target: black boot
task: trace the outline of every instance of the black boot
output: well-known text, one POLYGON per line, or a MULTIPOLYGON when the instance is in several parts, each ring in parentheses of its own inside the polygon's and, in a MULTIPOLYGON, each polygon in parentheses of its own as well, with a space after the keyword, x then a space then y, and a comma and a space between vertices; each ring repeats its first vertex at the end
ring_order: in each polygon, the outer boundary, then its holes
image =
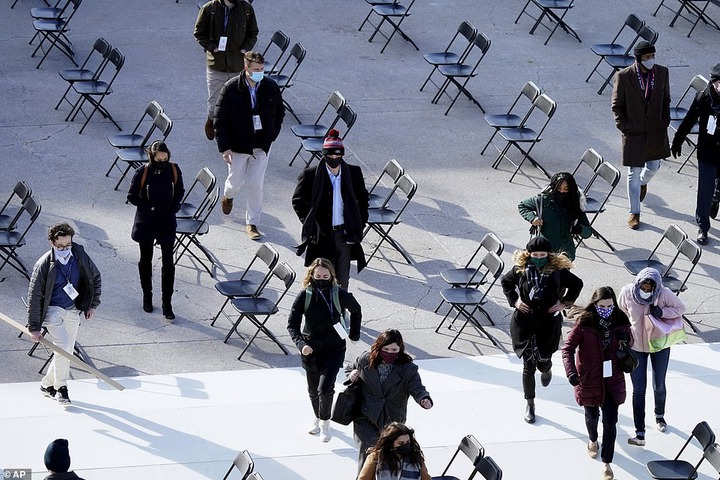
POLYGON ((169 320, 174 320, 175 316, 173 311, 171 302, 174 289, 175 266, 170 267, 162 267, 162 312, 165 318, 169 320))
POLYGON ((527 404, 524 418, 525 422, 530 423, 535 423, 535 408, 534 399, 527 399, 527 404))
POLYGON ((152 295, 152 264, 143 265, 140 261, 138 265, 141 286, 143 293, 143 310, 148 313, 153 312, 152 295))

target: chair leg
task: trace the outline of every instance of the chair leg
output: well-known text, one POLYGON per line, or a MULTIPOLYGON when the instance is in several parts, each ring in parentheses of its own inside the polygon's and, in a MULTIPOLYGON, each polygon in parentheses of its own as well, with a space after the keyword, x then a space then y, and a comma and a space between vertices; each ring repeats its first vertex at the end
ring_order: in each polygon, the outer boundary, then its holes
POLYGON ((699 333, 699 331, 695 325, 688 319, 686 315, 683 315, 682 317, 684 321, 688 324, 693 331, 695 333, 699 333))
POLYGON ((289 166, 292 166, 296 158, 301 154, 302 148, 302 143, 300 146, 293 157, 292 158, 289 164, 289 166))
POLYGON ((597 93, 601 96, 605 88, 611 81, 616 71, 617 70, 613 68, 613 70, 610 75, 606 77, 604 82, 600 88, 597 93))
POLYGON ((595 66, 586 79, 585 82, 588 83, 593 74, 597 71, 598 66, 600 65, 603 60, 603 56, 600 56, 600 58, 595 66))
POLYGON ((490 146, 492 141, 499 131, 498 127, 497 129, 496 127, 493 133, 483 148, 481 152, 481 154, 482 156, 485 152, 488 146, 490 146))
POLYGON ((420 88, 419 92, 420 91, 422 92, 424 88, 430 80, 433 74, 437 69, 437 68, 436 64, 432 69, 430 73, 420 88))
POLYGON ((214 326, 220 315, 224 310, 224 309, 229 301, 230 301, 231 297, 226 297, 225 301, 224 302, 213 319, 210 326, 214 326))

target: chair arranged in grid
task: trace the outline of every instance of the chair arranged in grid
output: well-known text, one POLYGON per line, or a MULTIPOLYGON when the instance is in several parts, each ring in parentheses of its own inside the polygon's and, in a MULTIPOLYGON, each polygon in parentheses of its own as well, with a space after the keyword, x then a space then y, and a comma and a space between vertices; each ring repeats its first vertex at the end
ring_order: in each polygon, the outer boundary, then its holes
POLYGON ((546 45, 557 29, 561 28, 567 33, 571 35, 581 43, 579 35, 566 23, 564 19, 566 15, 574 6, 574 0, 528 0, 516 19, 514 23, 516 24, 524 13, 525 14, 536 20, 530 31, 530 35, 534 33, 538 26, 542 25, 551 32, 543 44, 546 45), (528 13, 526 10, 531 3, 540 9, 540 14, 537 18, 528 13), (551 28, 542 22, 546 17, 554 26, 551 28))
POLYGON ((486 456, 481 459, 476 466, 476 470, 481 476, 485 480, 502 480, 502 471, 495 461, 490 456, 486 456))
MULTIPOLYGON (((675 266, 676 260, 682 256, 690 263, 687 267, 687 271, 684 276, 673 276, 671 273, 663 277, 663 285, 678 295, 687 289, 687 283, 690 276, 699 262, 702 254, 702 250, 698 244, 687 237, 680 245, 677 250, 678 254, 675 259, 668 267, 668 271, 675 266)), ((694 324, 690 321, 686 315, 682 315, 685 322, 691 327, 693 331, 697 333, 698 331, 694 324)))
POLYGON ((383 4, 392 4, 396 0, 364 0, 370 6, 370 10, 358 29, 358 31, 362 31, 362 29, 366 23, 371 23, 369 24, 374 27, 377 26, 373 24, 369 20, 374 11, 372 7, 383 4))
POLYGON ((395 185, 390 199, 383 208, 369 209, 369 216, 367 224, 363 234, 363 239, 366 239, 368 234, 371 230, 376 232, 380 238, 367 261, 368 264, 378 251, 381 245, 386 241, 396 250, 401 254, 408 264, 413 264, 402 246, 389 235, 394 226, 400 224, 402 214, 406 209, 415 194, 417 190, 417 183, 407 174, 403 174, 398 180, 395 185), (400 196, 398 192, 402 192, 404 199, 397 198, 397 206, 393 200, 400 196))
POLYGON ((659 271, 662 276, 665 277, 671 274, 671 267, 679 255, 679 248, 683 241, 688 238, 688 234, 675 224, 671 224, 664 232, 660 239, 646 259, 642 260, 634 260, 624 262, 624 266, 629 273, 636 276, 643 268, 653 268, 659 271), (669 254, 673 256, 670 262, 666 263, 653 257, 660 248, 666 241, 673 245, 672 252, 667 252, 667 248, 663 247, 662 252, 664 255, 669 254))
MULTIPOLYGON (((323 109, 312 124, 300 124, 291 126, 291 132, 302 141, 309 138, 325 138, 331 128, 334 128, 340 118, 339 113, 342 107, 346 105, 346 100, 340 92, 334 90, 329 97, 323 109), (326 125, 326 115, 334 111, 334 116, 331 122, 326 125)), ((302 146, 301 144, 289 164, 290 167, 301 152, 302 146)))
MULTIPOLYGON (((602 60, 612 68, 597 93, 601 95, 605 88, 613 79, 616 72, 631 65, 635 62, 635 57, 630 53, 622 55, 607 55, 602 57, 602 60)), ((644 25, 639 32, 639 38, 648 42, 653 46, 657 42, 659 35, 656 31, 647 25, 644 25)), ((633 48, 634 44, 630 48, 633 48)))
POLYGON ((186 218, 201 217, 205 210, 209 206, 212 194, 217 182, 215 175, 206 166, 198 171, 192 184, 186 192, 184 197, 181 202, 179 210, 176 214, 176 218, 186 218), (191 202, 191 194, 197 186, 201 186, 203 191, 201 200, 196 204, 191 202))
MULTIPOLYGON (((127 176, 130 170, 138 168, 147 161, 147 153, 146 149, 155 139, 147 138, 147 141, 142 145, 137 147, 121 148, 116 149, 116 155, 120 161, 125 162, 126 166, 114 189, 117 190, 122 182, 127 176)), ((164 142, 167 138, 172 130, 173 125, 172 121, 165 112, 161 112, 153 122, 153 130, 149 133, 154 133, 155 130, 160 133, 161 137, 156 139, 164 142)), ((153 136, 148 133, 148 137, 153 136)))
MULTIPOLYGON (((294 84, 293 80, 306 55, 306 51, 302 44, 296 43, 291 49, 289 54, 277 73, 269 74, 268 78, 276 82, 279 88, 281 93, 294 84), (286 69, 291 60, 296 61, 289 72, 286 69)), ((285 97, 283 97, 283 103, 287 109, 299 123, 301 123, 299 119, 285 97)))
POLYGON ((422 91, 428 82, 435 83, 430 80, 432 76, 440 65, 462 64, 473 45, 473 41, 477 34, 477 28, 469 22, 465 21, 461 23, 444 51, 438 52, 427 53, 423 55, 423 59, 432 66, 431 71, 419 90, 422 91), (455 50, 461 52, 456 54, 455 50))
POLYGON ((295 272, 286 262, 282 262, 274 268, 270 280, 263 289, 261 296, 253 297, 240 297, 231 300, 231 304, 239 315, 223 341, 227 343, 229 338, 237 329, 241 321, 246 318, 253 324, 256 330, 252 337, 248 341, 238 358, 239 361, 261 331, 280 348, 286 356, 290 353, 267 327, 268 320, 279 311, 278 306, 293 284, 296 276, 295 272), (274 292, 275 300, 265 296, 265 292, 273 278, 281 282, 282 287, 274 292))
MULTIPOLYGON (((675 106, 671 108, 671 117, 670 128, 676 132, 688 110, 680 105, 687 94, 692 90, 694 94, 705 89, 709 83, 707 79, 701 75, 697 75, 691 80, 690 84, 683 95, 675 106)), ((697 136, 699 132, 699 125, 696 123, 685 138, 685 143, 691 147, 691 150, 685 154, 685 158, 677 171, 679 174, 687 164, 697 149, 697 136)))
POLYGON ((52 49, 56 48, 63 54, 71 60, 76 67, 78 65, 74 58, 74 52, 72 43, 66 35, 70 30, 70 23, 82 2, 82 0, 70 0, 72 7, 72 11, 66 18, 46 19, 38 19, 33 21, 33 27, 36 33, 40 38, 38 45, 31 55, 33 59, 39 50, 43 50, 43 56, 36 67, 38 70, 52 49), (51 44, 47 49, 42 48, 46 40, 51 44))
POLYGON ((675 105, 670 108, 670 113, 671 121, 676 120, 682 121, 687 113, 688 109, 682 106, 683 102, 692 90, 693 94, 690 98, 692 100, 697 93, 704 90, 708 85, 708 81, 703 75, 695 75, 691 80, 688 86, 678 100, 675 105))
POLYGON ((515 128, 523 126, 531 114, 535 106, 534 102, 541 93, 541 89, 532 81, 528 81, 523 86, 515 100, 506 113, 500 114, 487 114, 483 117, 486 123, 494 129, 493 133, 480 153, 483 154, 499 131, 504 128, 515 128), (520 115, 513 111, 522 98, 526 98, 529 102, 524 114, 520 115))
MULTIPOLYGON (((31 8, 30 15, 33 20, 47 20, 66 19, 70 13, 67 9, 74 9, 75 7, 71 0, 58 0, 54 6, 36 7, 31 8)), ((27 43, 32 44, 39 34, 36 30, 34 37, 27 43)))
MULTIPOLYGON (((491 40, 486 37, 483 33, 478 33, 472 43, 470 53, 477 48, 479 54, 477 60, 474 65, 470 64, 462 63, 446 65, 439 65, 436 69, 446 78, 431 103, 437 104, 442 95, 445 94, 449 85, 453 84, 457 87, 458 91, 445 112, 446 116, 459 97, 461 93, 478 106, 483 113, 486 113, 482 106, 465 87, 470 79, 477 76, 477 69, 485 56, 491 45, 491 40)), ((464 58, 467 60, 469 54, 464 58)))
POLYGON ((446 475, 451 468, 459 454, 463 453, 472 464, 473 468, 467 480, 472 480, 476 474, 475 467, 484 456, 485 452, 484 448, 471 433, 463 437, 449 462, 440 476, 432 476, 433 480, 460 480, 460 477, 446 475))
POLYGON ((381 20, 376 26, 368 41, 372 42, 377 33, 387 39, 380 52, 383 53, 390 41, 396 33, 400 34, 404 39, 410 43, 419 51, 418 47, 415 43, 401 28, 402 22, 410 15, 410 11, 416 0, 410 0, 406 7, 396 1, 392 3, 383 3, 372 6, 373 12, 380 16, 381 20), (381 30, 381 28, 385 22, 392 26, 392 31, 389 36, 385 35, 381 30))
POLYGON ((501 161, 505 159, 516 166, 515 170, 509 180, 511 182, 526 160, 543 172, 549 180, 550 174, 530 155, 536 144, 542 140, 542 135, 556 111, 556 105, 555 101, 545 94, 540 94, 533 103, 535 107, 532 113, 528 119, 528 123, 532 118, 537 110, 542 113, 543 118, 538 129, 530 128, 524 125, 519 127, 500 129, 498 133, 507 142, 506 145, 494 161, 492 168, 497 169, 501 161), (513 146, 519 150, 522 154, 522 158, 520 162, 516 164, 506 155, 513 146))
POLYGON ((706 421, 702 421, 694 427, 691 434, 675 457, 671 460, 654 460, 647 463, 647 469, 650 476, 655 479, 660 480, 676 480, 685 479, 689 480, 697 478, 697 470, 705 459, 705 451, 715 444, 715 434, 706 421), (699 445, 703 453, 697 463, 692 463, 679 457, 694 438, 699 445))
POLYGON ((378 193, 381 188, 383 177, 387 175, 392 181, 393 187, 404 173, 404 169, 395 159, 391 159, 385 165, 380 175, 372 186, 369 191, 369 209, 383 208, 387 203, 393 193, 392 188, 383 194, 378 193))
POLYGON ((232 299, 242 297, 257 297, 270 279, 273 271, 279 259, 279 254, 276 249, 269 244, 262 244, 256 252, 251 261, 243 272, 239 279, 217 282, 215 285, 216 290, 225 297, 225 301, 218 311, 211 323, 212 327, 222 313, 223 314, 226 306, 232 299), (256 261, 264 262, 267 270, 259 280, 248 278, 257 276, 258 272, 251 270, 256 261))
POLYGON ((491 325, 496 325, 482 305, 486 302, 489 293, 501 275, 505 264, 495 252, 488 252, 474 271, 472 275, 463 286, 443 289, 440 293, 443 301, 449 304, 450 308, 435 330, 436 334, 452 312, 456 313, 448 328, 456 328, 456 334, 447 349, 450 349, 469 323, 486 336, 495 346, 499 346, 498 342, 486 331, 475 314, 479 313, 487 318, 491 325), (466 320, 458 330, 454 325, 455 320, 461 316, 466 320))
POLYGON ((174 265, 176 265, 186 252, 199 263, 209 274, 213 278, 215 278, 216 263, 212 255, 206 247, 200 241, 198 238, 209 233, 209 227, 208 218, 214 209, 219 199, 219 188, 216 186, 211 195, 206 209, 202 212, 191 218, 177 218, 176 239, 174 248, 175 258, 174 265), (197 248, 206 258, 209 265, 196 254, 191 247, 197 248))
POLYGON ((22 205, 27 198, 32 195, 32 190, 25 180, 16 183, 10 195, 0 209, 0 231, 13 230, 23 211, 22 205), (13 202, 13 198, 17 196, 17 203, 13 202))
POLYGON ((108 80, 96 79, 98 80, 76 82, 72 84, 72 88, 79 96, 75 104, 65 120, 74 121, 79 112, 83 112, 82 107, 87 101, 93 108, 89 115, 86 115, 86 119, 78 134, 81 134, 97 110, 103 117, 109 119, 121 132, 122 130, 110 113, 102 104, 103 100, 113 92, 112 86, 115 80, 122 69, 125 61, 125 56, 115 47, 110 53, 108 59, 109 64, 113 65, 114 71, 108 80))
POLYGON ((600 65, 605 57, 611 55, 620 55, 624 56, 631 55, 631 51, 639 37, 640 31, 645 24, 643 20, 635 14, 629 14, 626 18, 622 26, 610 43, 594 44, 591 47, 592 52, 599 57, 598 61, 588 76, 585 81, 587 83, 600 65), (631 41, 627 43, 627 47, 619 43, 621 35, 623 35, 626 27, 633 32, 633 37, 631 41))
POLYGON ((77 68, 60 70, 58 73, 61 78, 68 83, 67 88, 56 105, 55 109, 56 111, 64 100, 67 104, 73 105, 66 97, 75 82, 98 80, 108 62, 110 52, 112 51, 112 46, 103 38, 99 38, 95 42, 91 51, 82 64, 77 68))
MULTIPOLYGON (((311 137, 302 140, 302 150, 310 154, 310 158, 306 161, 303 157, 306 166, 310 165, 314 159, 320 159, 322 152, 322 148, 324 141, 324 137, 320 138, 311 137)), ((349 105, 345 104, 340 110, 338 115, 340 120, 344 125, 344 130, 339 128, 338 129, 344 134, 343 139, 345 139, 355 123, 357 118, 357 114, 349 105)), ((333 128, 337 128, 337 122, 336 123, 333 128)))
POLYGON ((2 262, 0 265, 0 271, 7 265, 21 273, 30 281, 30 275, 27 269, 19 258, 17 250, 26 244, 26 235, 37 219, 41 211, 41 205, 34 197, 28 196, 23 203, 21 209, 21 215, 17 222, 13 230, 6 230, 0 231, 0 259, 2 262), (25 220, 24 228, 20 221, 25 220))
POLYGON ((282 58, 290 44, 290 38, 281 30, 277 30, 273 34, 269 43, 262 52, 262 55, 265 59, 265 73, 268 74, 276 73, 281 62, 282 58), (275 61, 268 59, 268 52, 275 56, 275 61))
POLYGON ((675 14, 669 26, 673 28, 678 18, 682 18, 693 24, 687 36, 688 39, 701 20, 705 24, 720 31, 720 25, 706 13, 706 8, 712 3, 716 3, 711 0, 679 0, 679 7, 677 11, 664 4, 666 0, 662 0, 653 14, 655 17, 659 9, 663 6, 675 14), (682 14, 684 9, 689 16, 682 14))
POLYGON ((238 453, 229 469, 223 478, 223 480, 227 480, 233 472, 235 470, 239 476, 236 480, 246 480, 253 470, 254 466, 254 461, 247 450, 243 450, 238 453))
MULTIPOLYGON (((117 134, 108 138, 109 143, 117 149, 133 148, 136 147, 145 148, 150 138, 156 127, 155 121, 163 111, 163 107, 158 102, 153 100, 148 105, 133 130, 128 134, 117 134), (144 132, 140 129, 144 123, 147 128, 144 132)), ((116 152, 115 158, 105 175, 107 178, 114 167, 116 167, 119 158, 116 152)))

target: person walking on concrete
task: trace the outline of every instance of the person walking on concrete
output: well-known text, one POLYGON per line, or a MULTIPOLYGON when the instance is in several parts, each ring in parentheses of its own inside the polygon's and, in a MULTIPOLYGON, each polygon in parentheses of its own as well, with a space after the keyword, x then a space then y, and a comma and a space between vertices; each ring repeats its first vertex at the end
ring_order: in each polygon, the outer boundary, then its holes
POLYGON ((302 242, 297 249, 298 256, 306 251, 305 266, 310 265, 315 258, 322 257, 330 259, 335 267, 340 285, 348 290, 351 260, 356 260, 358 273, 365 267, 366 262, 361 243, 364 229, 368 219, 369 194, 366 189, 362 172, 359 166, 347 164, 343 159, 344 147, 337 130, 332 129, 323 143, 323 158, 318 165, 304 169, 299 176, 295 191, 292 198, 292 205, 302 224, 302 242))
POLYGON ((70 470, 71 460, 69 452, 69 442, 65 439, 55 439, 47 447, 44 456, 44 463, 49 473, 43 480, 83 480, 77 474, 70 470))
POLYGON ((550 384, 552 377, 552 355, 558 348, 561 335, 562 311, 577 299, 583 286, 582 280, 570 272, 572 263, 567 256, 554 253, 550 241, 543 236, 539 235, 530 240, 525 249, 516 251, 513 256, 515 266, 500 279, 503 291, 511 307, 515 307, 510 326, 510 332, 514 350, 517 356, 523 360, 522 382, 524 397, 527 402, 524 419, 528 423, 535 423, 535 373, 538 369, 541 373, 541 383, 545 388, 550 384))
MULTIPOLYGON (((101 276, 95 264, 86 253, 83 247, 73 241, 74 230, 68 223, 59 223, 50 227, 48 234, 51 249, 38 260, 34 266, 28 290, 28 327, 33 341, 38 342, 42 334, 42 326, 46 328, 48 337, 53 344, 69 353, 73 353, 80 323, 80 315, 89 320, 93 318, 96 308, 100 305, 101 287, 101 276)), ((70 371, 70 361, 61 355, 54 355, 46 374, 42 379, 40 389, 46 396, 57 399, 59 404, 67 405, 71 403, 68 392, 67 383, 70 371)))
POLYGON ((684 119, 678 128, 673 140, 671 150, 673 157, 677 158, 682 152, 682 145, 693 127, 699 123, 699 131, 697 141, 698 183, 695 219, 699 227, 697 241, 701 245, 707 245, 710 225, 711 210, 714 210, 713 219, 717 214, 717 203, 720 199, 720 188, 717 177, 719 172, 720 156, 720 129, 717 124, 720 110, 720 64, 716 64, 710 73, 710 82, 704 90, 697 93, 684 119))
POLYGON ((648 184, 660 168, 661 160, 670 156, 670 150, 667 132, 670 121, 670 90, 668 69, 655 63, 655 46, 643 40, 634 46, 635 63, 615 74, 611 105, 617 129, 622 133, 622 164, 627 167, 627 188, 629 204, 629 212, 628 227, 634 230, 639 228, 640 224, 641 203, 646 196, 648 184))
POLYGON ((265 61, 261 53, 250 51, 245 54, 245 66, 243 72, 230 80, 222 87, 215 110, 215 129, 218 148, 228 166, 228 175, 225 182, 221 206, 223 213, 227 215, 231 213, 234 199, 244 184, 247 191, 246 220, 246 230, 250 239, 259 240, 261 235, 257 228, 262 209, 264 177, 268 164, 271 146, 280 133, 285 111, 279 87, 273 80, 264 77, 265 61))
POLYGON ((152 291, 152 261, 154 246, 157 242, 161 247, 162 269, 162 313, 167 320, 174 320, 175 316, 172 307, 172 298, 174 290, 175 268, 173 251, 175 243, 177 223, 175 214, 179 211, 184 192, 182 173, 178 165, 170 162, 170 151, 165 143, 159 140, 152 143, 148 149, 148 163, 135 171, 127 197, 128 202, 137 207, 131 235, 132 239, 140 244, 140 257, 138 268, 141 286, 143 293, 143 310, 148 313, 153 312, 152 291))
POLYGON ((208 93, 207 110, 207 118, 204 129, 208 140, 213 140, 215 136, 213 124, 215 106, 221 88, 227 81, 241 73, 244 67, 244 54, 255 46, 259 32, 253 7, 246 0, 211 0, 200 9, 194 29, 194 37, 206 52, 206 80, 208 93))

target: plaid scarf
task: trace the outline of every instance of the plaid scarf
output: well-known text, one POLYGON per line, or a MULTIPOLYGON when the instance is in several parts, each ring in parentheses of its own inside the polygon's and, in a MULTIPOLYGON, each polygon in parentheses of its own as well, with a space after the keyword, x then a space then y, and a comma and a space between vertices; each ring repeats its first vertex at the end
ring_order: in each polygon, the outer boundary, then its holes
POLYGON ((543 272, 539 272, 533 263, 529 262, 526 266, 525 272, 529 284, 531 288, 529 294, 529 300, 534 301, 539 300, 546 285, 549 273, 543 272))
POLYGON ((610 330, 611 324, 610 319, 604 319, 598 315, 599 334, 600 333, 603 344, 604 349, 608 349, 610 345, 610 330))

